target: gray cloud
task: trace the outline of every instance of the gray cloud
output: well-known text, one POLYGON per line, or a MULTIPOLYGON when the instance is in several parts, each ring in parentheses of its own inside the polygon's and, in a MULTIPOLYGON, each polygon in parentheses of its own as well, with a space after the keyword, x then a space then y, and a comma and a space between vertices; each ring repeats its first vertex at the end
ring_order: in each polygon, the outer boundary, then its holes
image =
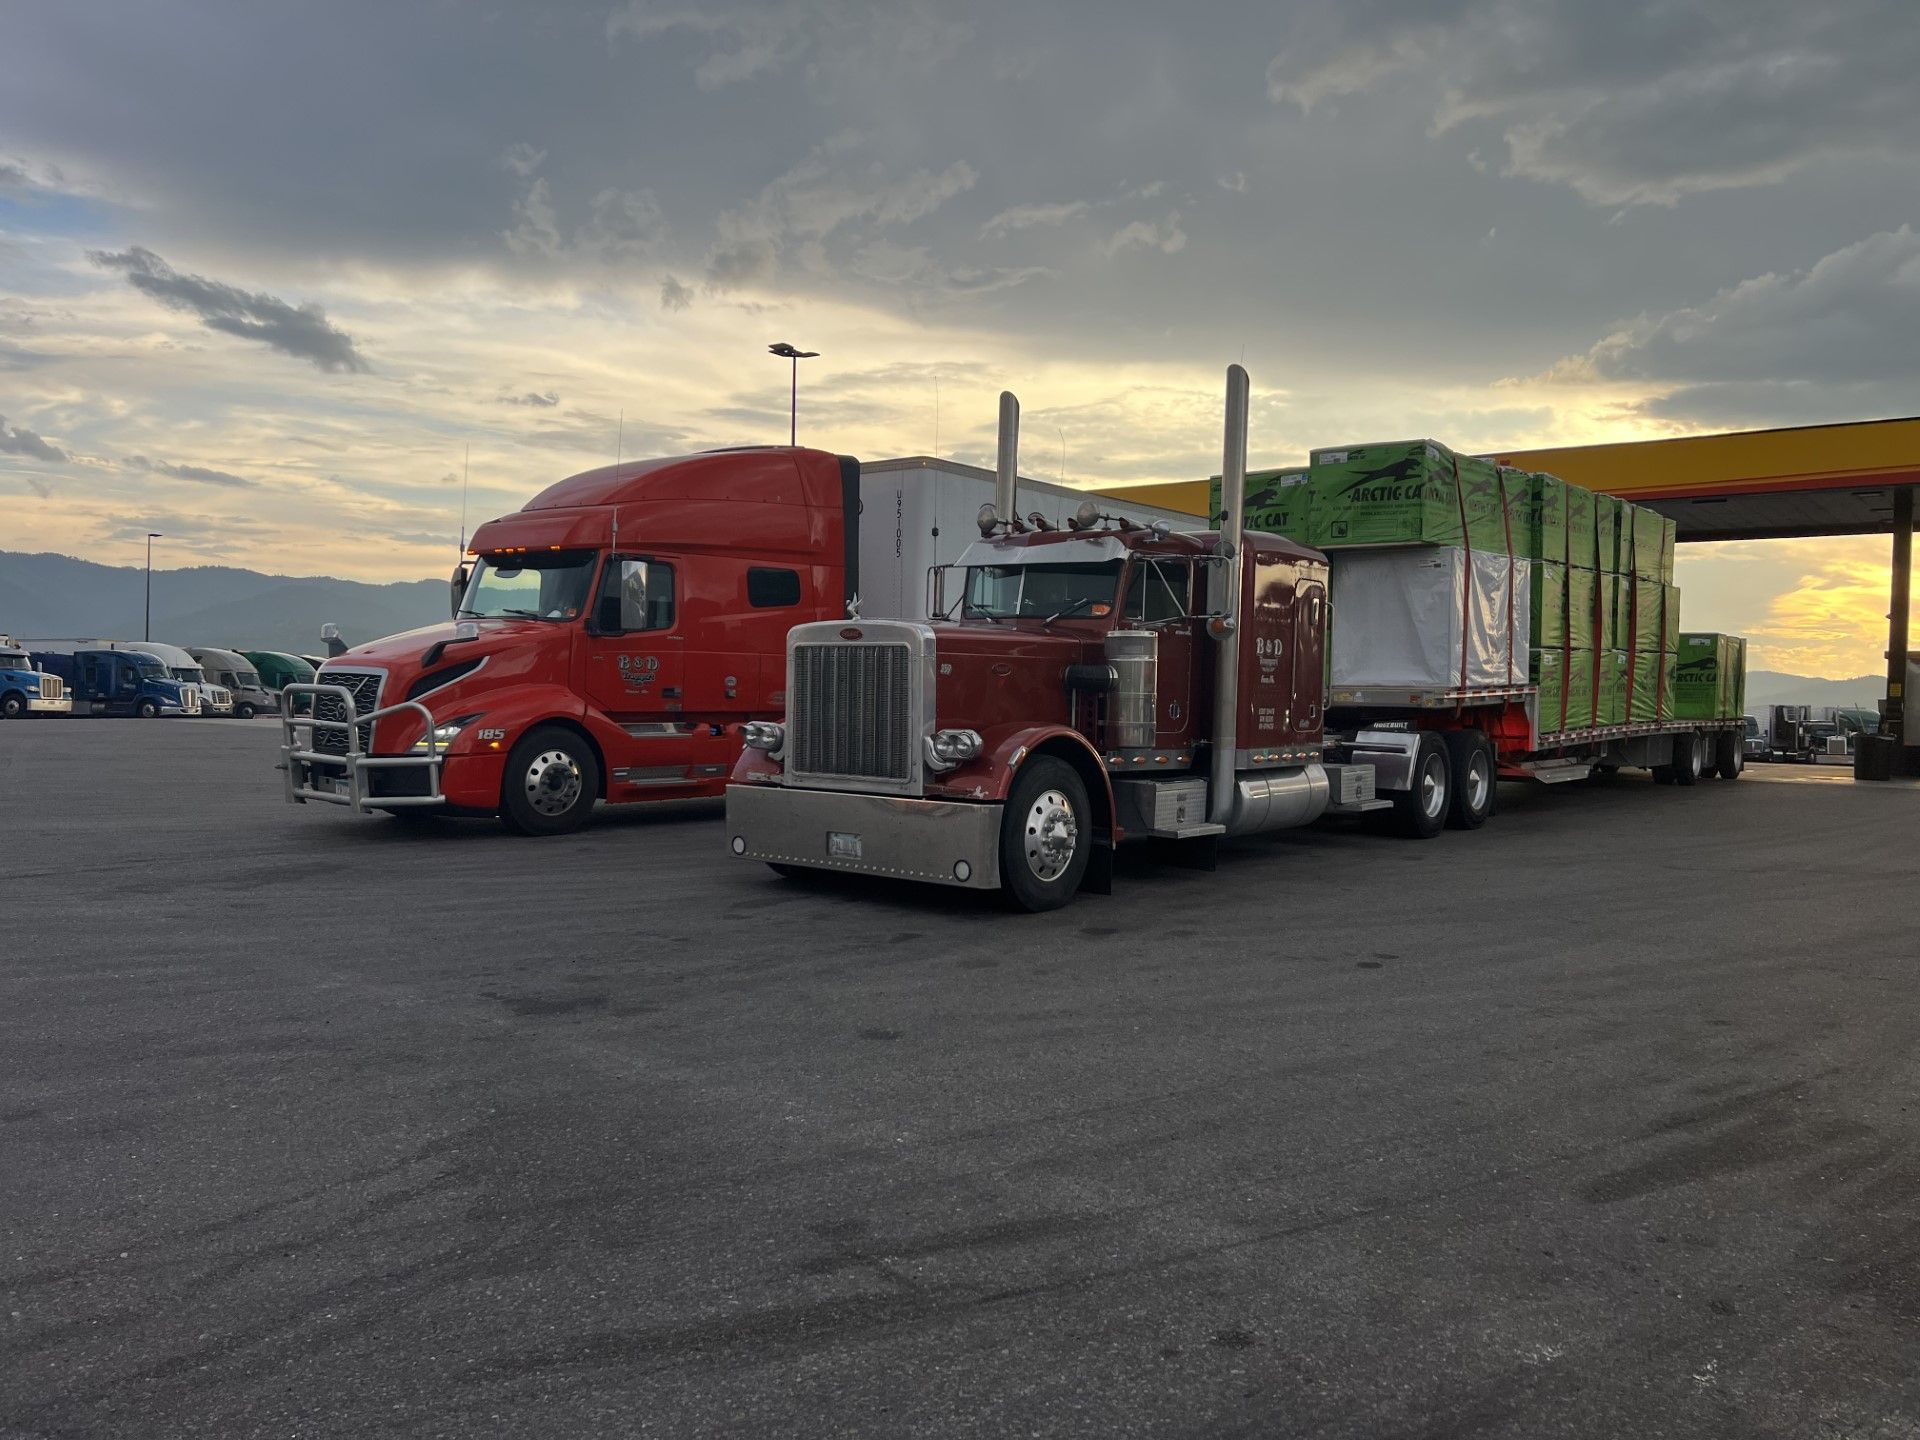
POLYGON ((165 475, 175 478, 230 488, 255 488, 258 482, 231 473, 195 465, 155 460, 140 453, 126 457, 126 465, 137 470, 165 475))
POLYGON ((989 239, 1031 228, 1057 226, 1085 215, 1090 207, 1085 201, 1023 204, 1009 207, 992 216, 980 229, 981 237, 989 239))
POLYGON ((1776 182, 1819 159, 1899 155, 1920 139, 1920 96, 1911 79, 1920 60, 1920 33, 1907 0, 1837 0, 1813 7, 1794 0, 1624 0, 1601 6, 1586 0, 1385 0, 1365 5, 1319 0, 1301 13, 1267 71, 1270 96, 1303 111, 1393 87, 1427 94, 1437 131, 1489 121, 1506 142, 1507 174, 1567 185, 1598 205, 1671 203, 1688 194, 1776 182))
POLYGON ((137 245, 122 252, 88 251, 89 259, 100 267, 122 271, 134 287, 170 308, 197 316, 203 325, 215 331, 264 344, 290 356, 308 361, 323 371, 367 372, 370 368, 348 334, 332 325, 317 305, 294 306, 264 292, 250 292, 196 275, 181 274, 151 251, 137 245))
POLYGON ((1804 270, 1765 274, 1729 287, 1701 304, 1637 318, 1555 369, 1562 377, 1684 382, 1849 383, 1920 378, 1920 257, 1920 234, 1904 225, 1832 252, 1804 270))
POLYGON ((66 451, 52 444, 31 429, 7 423, 4 415, 0 415, 0 454, 14 454, 51 463, 62 463, 70 459, 66 451))
POLYGON ((551 408, 559 405, 561 399, 555 391, 549 390, 544 392, 526 392, 519 395, 500 396, 500 403, 518 406, 537 408, 551 408))
POLYGON ((684 311, 692 305, 695 297, 693 289, 680 281, 670 273, 662 281, 660 292, 660 304, 662 309, 670 311, 684 311))
POLYGON ((1132 249, 1155 249, 1167 254, 1173 254, 1184 248, 1188 238, 1181 224, 1181 213, 1175 209, 1162 221, 1134 221, 1124 226, 1112 235, 1105 244, 1105 251, 1110 257, 1132 249))

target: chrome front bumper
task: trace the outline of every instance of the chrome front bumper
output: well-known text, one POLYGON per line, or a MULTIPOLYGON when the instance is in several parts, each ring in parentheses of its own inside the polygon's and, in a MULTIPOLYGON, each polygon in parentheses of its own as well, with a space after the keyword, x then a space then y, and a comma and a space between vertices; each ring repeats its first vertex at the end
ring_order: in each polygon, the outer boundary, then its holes
POLYGON ((406 701, 361 715, 357 712, 351 691, 341 686, 308 683, 287 685, 282 691, 279 716, 283 731, 281 758, 287 803, 303 804, 310 800, 349 806, 357 814, 372 809, 409 808, 446 805, 440 779, 447 746, 434 737, 436 722, 431 712, 418 701, 406 701), (361 749, 359 726, 403 712, 416 712, 424 719, 427 748, 407 754, 387 756, 370 754, 361 749), (423 795, 371 795, 369 781, 372 772, 424 767, 428 793, 423 795), (311 713, 312 699, 324 694, 338 697, 346 716, 344 720, 319 719, 311 713), (322 752, 313 747, 315 729, 341 730, 346 736, 345 753, 322 752), (293 714, 294 696, 309 696, 307 713, 293 714))
POLYGON ((72 701, 70 697, 53 698, 30 696, 26 703, 27 711, 32 714, 70 714, 72 710, 72 701))
POLYGON ((738 858, 985 890, 1000 887, 999 838, 1003 805, 939 801, 774 786, 735 784, 726 790, 726 832, 731 853, 738 858))

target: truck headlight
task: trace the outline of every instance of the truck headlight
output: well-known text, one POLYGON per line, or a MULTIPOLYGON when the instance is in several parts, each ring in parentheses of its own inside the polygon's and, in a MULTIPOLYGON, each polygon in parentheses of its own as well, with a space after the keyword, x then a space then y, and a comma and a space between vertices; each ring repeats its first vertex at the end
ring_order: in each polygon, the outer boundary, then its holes
POLYGON ((428 735, 424 735, 415 741, 411 749, 417 753, 430 753, 436 749, 444 750, 466 728, 479 718, 479 714, 459 717, 435 726, 430 739, 436 743, 430 744, 428 735))
POLYGON ((978 733, 969 729, 942 729, 929 738, 926 745, 928 766, 937 772, 950 770, 965 762, 978 758, 983 749, 983 741, 978 733))
POLYGON ((742 728, 742 738, 746 746, 771 753, 778 752, 783 748, 785 737, 784 726, 776 722, 747 722, 742 728))

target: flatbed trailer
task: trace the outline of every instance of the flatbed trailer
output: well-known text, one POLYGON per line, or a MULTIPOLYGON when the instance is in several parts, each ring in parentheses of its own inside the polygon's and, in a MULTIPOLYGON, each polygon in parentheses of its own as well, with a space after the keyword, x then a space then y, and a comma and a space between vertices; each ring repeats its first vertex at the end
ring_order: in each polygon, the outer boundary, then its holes
MULTIPOLYGON (((1390 798, 1416 786, 1421 735, 1434 735, 1451 748, 1484 739, 1493 779, 1557 784, 1584 779, 1595 772, 1631 768, 1649 769, 1660 783, 1691 785, 1703 777, 1738 778, 1745 768, 1744 721, 1740 718, 1625 723, 1540 733, 1537 720, 1538 690, 1530 686, 1493 689, 1336 691, 1330 694, 1327 716, 1327 759, 1342 763, 1365 763, 1375 768, 1376 794, 1390 798)), ((1464 802, 1473 781, 1455 765, 1454 788, 1464 802)), ((1474 825, 1471 808, 1456 817, 1474 825)))

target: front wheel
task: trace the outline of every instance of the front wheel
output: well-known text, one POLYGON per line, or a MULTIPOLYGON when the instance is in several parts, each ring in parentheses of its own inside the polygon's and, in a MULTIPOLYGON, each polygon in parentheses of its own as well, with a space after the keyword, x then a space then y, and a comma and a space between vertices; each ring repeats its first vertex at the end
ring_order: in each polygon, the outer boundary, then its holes
POLYGON ((1446 745, 1437 734, 1422 732, 1415 758, 1411 789, 1392 795, 1397 829, 1409 837, 1425 839, 1437 835, 1444 826, 1452 801, 1452 770, 1446 745))
POLYGON ((17 692, 10 692, 0 697, 0 718, 11 720, 21 718, 26 712, 26 699, 17 692))
POLYGON ((587 819, 599 794, 600 778, 597 758, 585 739, 573 731, 557 726, 543 726, 528 733, 509 753, 502 784, 501 819, 512 831, 531 836, 559 835, 578 829, 587 819))
POLYGON ((1029 762, 1017 776, 1003 811, 1000 841, 1001 880, 1008 903, 1032 913, 1060 908, 1072 899, 1084 876, 1091 853, 1090 809, 1085 784, 1069 763, 1043 755, 1029 762))
POLYGON ((254 705, 244 702, 240 702, 234 706, 233 714, 238 718, 245 720, 254 719, 257 712, 254 705))
POLYGON ((149 699, 140 701, 137 707, 138 718, 149 719, 158 717, 160 713, 160 707, 157 702, 149 699))

